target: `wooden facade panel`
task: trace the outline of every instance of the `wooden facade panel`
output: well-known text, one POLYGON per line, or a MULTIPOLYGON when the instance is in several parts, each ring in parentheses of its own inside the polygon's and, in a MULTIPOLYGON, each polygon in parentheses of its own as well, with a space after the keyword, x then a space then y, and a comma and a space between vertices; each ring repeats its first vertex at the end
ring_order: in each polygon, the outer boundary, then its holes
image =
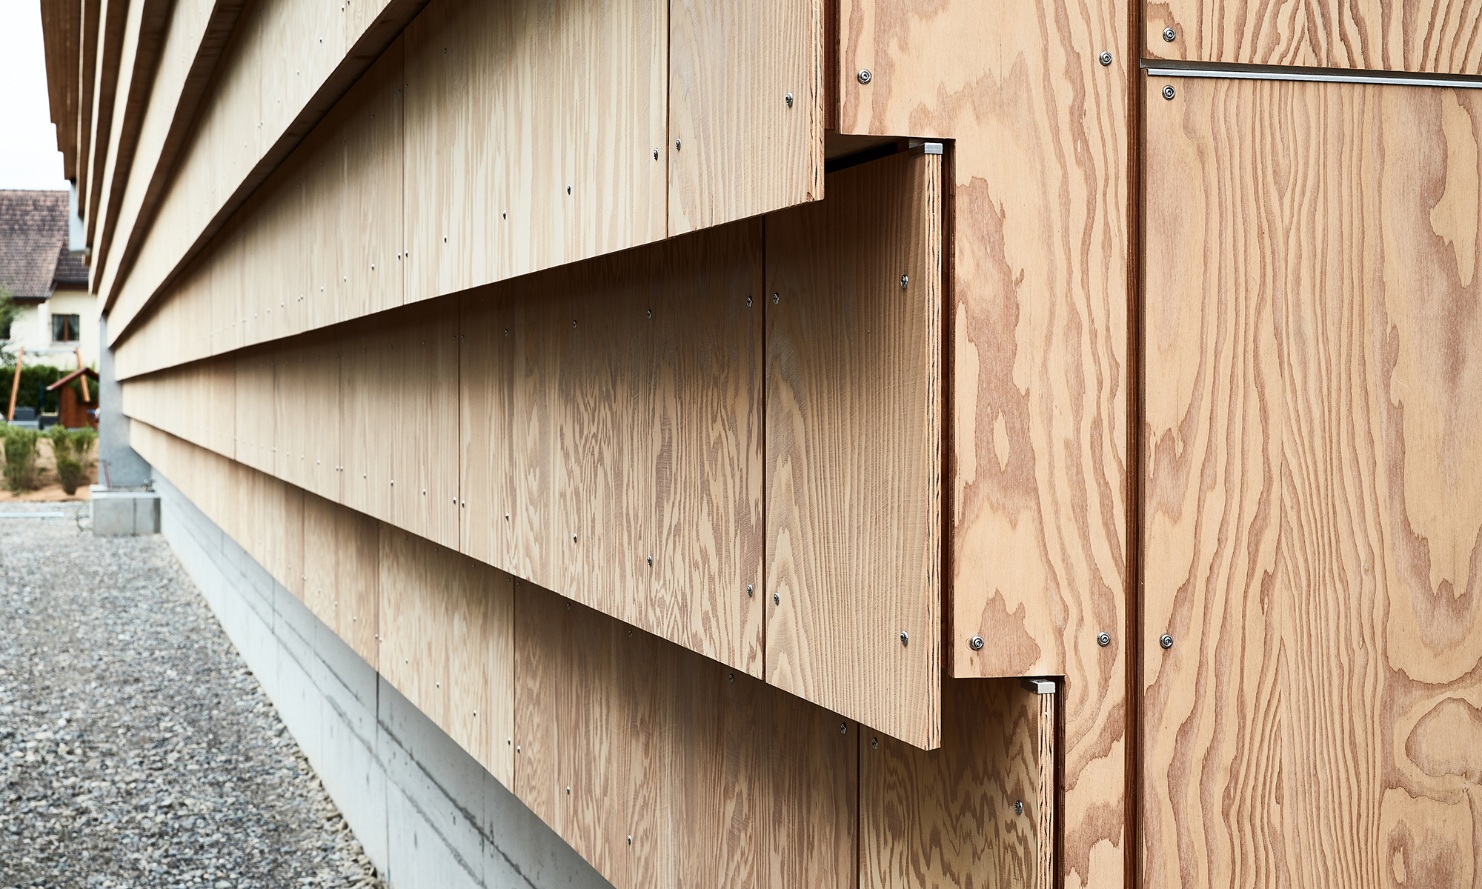
POLYGON ((1017 886, 1044 889, 1057 885, 1053 875, 1054 824, 1054 695, 1027 690, 1014 680, 949 680, 943 694, 943 733, 941 749, 927 752, 866 729, 860 735, 860 888, 873 889, 1017 886))
POLYGON ((675 235, 823 198, 824 188, 823 126, 824 65, 823 1, 759 0, 745 5, 716 0, 680 0, 669 6, 668 170, 668 232, 675 235))
POLYGON ((402 84, 404 74, 401 39, 394 41, 330 112, 332 132, 338 132, 344 147, 335 188, 339 216, 331 227, 319 231, 331 235, 338 254, 339 291, 336 318, 342 321, 401 306, 403 299, 402 241, 403 237, 403 177, 402 84))
POLYGON ((1473 91, 1373 85, 1150 78, 1147 82, 1147 208, 1144 589, 1142 866, 1148 884, 1214 885, 1471 885, 1480 878, 1476 757, 1482 739, 1482 481, 1472 469, 1482 448, 1482 325, 1475 278, 1482 174, 1482 97, 1473 91))
POLYGON ((368 388, 367 393, 375 402, 371 433, 390 443, 389 523, 456 551, 459 540, 459 386, 458 306, 454 300, 409 312, 377 320, 383 352, 371 359, 385 362, 378 379, 383 385, 368 388))
POLYGON ((1478 29, 1478 10, 1473 4, 1428 0, 1300 0, 1272 6, 1245 0, 1149 0, 1146 5, 1144 53, 1154 59, 1213 63, 1294 66, 1459 75, 1482 75, 1482 35, 1478 29))
POLYGON ((858 758, 855 724, 721 665, 523 582, 517 589, 515 793, 617 887, 743 885, 763 887, 854 887, 858 758))
POLYGON ((406 30, 406 229, 407 301, 424 299, 660 239, 665 233, 663 153, 652 157, 664 142, 666 73, 664 66, 665 4, 655 0, 585 1, 550 5, 528 0, 507 4, 464 4, 446 1, 430 3, 406 30))
POLYGON ((513 534, 513 514, 516 471, 513 449, 518 433, 513 406, 515 347, 511 326, 515 313, 507 299, 502 300, 487 291, 476 291, 459 297, 459 443, 460 552, 518 575, 527 576, 518 561, 513 534))
POLYGON ((372 518, 342 507, 335 507, 335 631, 372 667, 380 670, 383 662, 381 639, 382 618, 380 609, 381 595, 380 542, 382 525, 372 518))
POLYGON ((953 434, 947 445, 949 615, 945 664, 958 678, 1063 674, 1065 823, 1080 826, 1066 833, 1062 869, 1066 887, 1122 885, 1127 851, 1125 809, 1128 542, 1129 526, 1129 257, 1134 251, 1128 217, 1129 132, 1131 15, 1127 2, 1085 5, 1029 0, 990 4, 959 0, 926 5, 900 0, 844 0, 840 6, 839 125, 841 133, 952 138, 952 240, 946 316, 953 434), (1112 54, 1111 66, 1096 63, 1102 49, 1112 54), (871 70, 869 84, 859 84, 857 71, 871 70), (968 644, 975 635, 986 642, 977 652, 968 644))
POLYGON ((940 739, 941 622, 941 469, 942 157, 913 151, 831 175, 829 201, 778 214, 767 221, 767 332, 766 422, 767 496, 767 681, 922 748, 936 748, 940 739))
POLYGON ((396 527, 380 524, 378 613, 381 639, 380 672, 385 679, 439 727, 448 725, 448 689, 451 666, 448 639, 443 638, 445 598, 455 593, 445 586, 444 568, 449 555, 432 544, 396 527))
MULTIPOLYGON (((340 369, 340 503, 384 521, 391 521, 393 454, 397 435, 402 381, 397 378, 405 350, 416 348, 385 318, 372 318, 348 328, 338 350, 340 369)), ((409 436, 425 430, 406 430, 409 436)))

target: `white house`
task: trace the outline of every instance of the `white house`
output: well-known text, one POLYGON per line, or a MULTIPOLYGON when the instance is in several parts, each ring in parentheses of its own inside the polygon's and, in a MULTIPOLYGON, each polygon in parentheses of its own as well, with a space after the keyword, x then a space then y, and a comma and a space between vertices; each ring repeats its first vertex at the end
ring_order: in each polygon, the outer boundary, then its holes
POLYGON ((84 252, 69 249, 69 194, 64 191, 0 190, 0 286, 10 291, 18 312, 7 329, 0 329, 0 339, 12 353, 24 346, 26 364, 43 363, 75 369, 80 354, 83 365, 96 366, 98 355, 99 310, 95 296, 89 291, 84 252))

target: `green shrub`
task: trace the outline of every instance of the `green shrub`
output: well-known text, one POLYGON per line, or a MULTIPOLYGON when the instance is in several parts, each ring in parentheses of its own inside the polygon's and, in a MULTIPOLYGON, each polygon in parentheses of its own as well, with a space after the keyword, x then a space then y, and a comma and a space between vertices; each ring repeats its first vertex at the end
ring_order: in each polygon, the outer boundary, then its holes
POLYGON ((4 425, 0 429, 3 434, 3 447, 5 462, 3 473, 6 487, 15 494, 39 488, 39 474, 37 462, 37 443, 40 435, 37 431, 4 425))
POLYGON ((70 496, 86 481, 92 465, 92 449, 97 437, 96 431, 90 428, 70 429, 54 426, 46 433, 51 442, 59 480, 64 492, 70 496))

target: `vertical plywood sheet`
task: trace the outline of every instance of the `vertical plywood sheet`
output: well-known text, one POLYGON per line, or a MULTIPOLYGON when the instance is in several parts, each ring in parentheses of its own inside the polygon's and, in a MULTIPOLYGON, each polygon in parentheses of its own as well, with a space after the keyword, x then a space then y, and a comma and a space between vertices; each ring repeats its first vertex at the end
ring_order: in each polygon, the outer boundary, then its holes
POLYGON ((871 889, 973 887, 1020 887, 1048 889, 1056 884, 1052 878, 1054 786, 1054 695, 1028 690, 1013 680, 951 680, 944 691, 942 747, 927 752, 865 729, 860 737, 860 888, 871 889))
POLYGON ((380 670, 382 664, 380 598, 381 573, 380 524, 372 518, 336 505, 334 509, 335 573, 335 630, 369 665, 380 670))
POLYGON ((380 672, 385 679, 438 726, 448 725, 448 686, 451 666, 448 642, 444 638, 443 597, 453 592, 435 583, 445 579, 437 561, 446 556, 438 548, 403 530, 384 524, 380 526, 379 563, 379 609, 381 644, 380 672))
POLYGON ((403 298, 403 262, 400 258, 403 227, 403 139, 402 122, 403 41, 397 38, 344 96, 330 116, 345 115, 340 121, 344 152, 343 173, 337 184, 341 197, 339 204, 342 215, 334 229, 339 234, 354 232, 354 237, 337 237, 341 291, 338 317, 344 319, 360 317, 402 305, 403 298))
POLYGON ((390 370, 388 385, 376 393, 384 409, 390 410, 389 425, 377 431, 391 439, 390 523, 443 546, 457 549, 460 517, 458 470, 459 415, 458 384, 459 372, 458 309, 456 301, 446 301, 413 314, 404 312, 385 319, 390 343, 384 357, 390 370))
POLYGON ((1065 846, 1061 868, 1066 887, 1123 885, 1127 852, 1125 821, 1128 532, 1129 257, 1133 250, 1128 221, 1129 78, 1136 70, 1126 1, 1087 5, 1029 0, 989 4, 960 0, 924 5, 904 0, 843 0, 840 7, 839 126, 842 133, 951 138, 952 239, 947 321, 952 427, 947 449, 949 618, 945 663, 957 677, 1063 675, 1065 726, 1065 846), (968 646, 973 635, 986 640, 978 652, 968 646), (868 85, 857 82, 861 69, 872 71, 868 85))
POLYGON ((512 514, 515 505, 516 467, 513 449, 518 433, 513 409, 515 348, 511 325, 515 314, 507 299, 501 300, 486 290, 463 294, 459 299, 459 411, 460 457, 459 496, 461 505, 459 552, 521 576, 526 574, 515 553, 512 514))
POLYGON ((408 27, 406 39, 406 198, 407 301, 423 299, 656 240, 665 234, 665 155, 653 158, 664 142, 666 3, 650 0, 550 4, 523 0, 507 4, 431 3, 408 27))
POLYGON ((716 0, 678 0, 670 4, 669 26, 668 163, 668 228, 671 236, 823 198, 824 57, 823 4, 820 0, 763 0, 742 4, 716 0))
POLYGON ((922 748, 940 743, 941 621, 941 269, 942 233, 941 157, 914 151, 832 175, 828 202, 771 216, 767 222, 767 320, 766 436, 767 482, 767 681, 922 748))
POLYGON ((741 885, 764 887, 851 887, 855 885, 856 726, 829 712, 791 697, 756 680, 530 585, 520 584, 517 595, 516 793, 617 887, 741 885))
MULTIPOLYGON (((399 376, 406 350, 417 348, 398 326, 381 316, 344 329, 339 351, 340 379, 339 441, 342 455, 340 495, 342 504, 386 522, 392 520, 393 455, 397 439, 404 382, 399 376)), ((422 430, 410 429, 405 434, 416 434, 422 430)))
POLYGON ((1284 65, 1440 74, 1476 75, 1482 72, 1482 40, 1478 30, 1478 10, 1470 4, 1425 0, 1298 0, 1273 7, 1247 0, 1160 0, 1146 3, 1144 52, 1148 57, 1170 60, 1243 64, 1284 65), (1168 28, 1174 29, 1171 42, 1164 35, 1168 28))
POLYGON ((1144 624, 1143 872, 1149 885, 1475 885, 1481 878, 1478 781, 1482 731, 1482 484, 1474 470, 1482 444, 1482 337, 1475 260, 1481 242, 1482 97, 1473 91, 1366 85, 1148 78, 1147 211, 1144 624), (1165 84, 1177 88, 1172 102, 1158 96, 1165 84))

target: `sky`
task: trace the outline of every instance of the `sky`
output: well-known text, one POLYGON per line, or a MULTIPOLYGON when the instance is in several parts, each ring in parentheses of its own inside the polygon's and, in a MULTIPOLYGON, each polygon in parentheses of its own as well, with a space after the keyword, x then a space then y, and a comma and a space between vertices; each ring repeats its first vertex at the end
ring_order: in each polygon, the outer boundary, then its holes
POLYGON ((62 155, 57 149, 56 131, 50 119, 39 0, 0 0, 0 84, 7 85, 0 89, 0 189, 68 189, 68 183, 63 177, 62 155))

